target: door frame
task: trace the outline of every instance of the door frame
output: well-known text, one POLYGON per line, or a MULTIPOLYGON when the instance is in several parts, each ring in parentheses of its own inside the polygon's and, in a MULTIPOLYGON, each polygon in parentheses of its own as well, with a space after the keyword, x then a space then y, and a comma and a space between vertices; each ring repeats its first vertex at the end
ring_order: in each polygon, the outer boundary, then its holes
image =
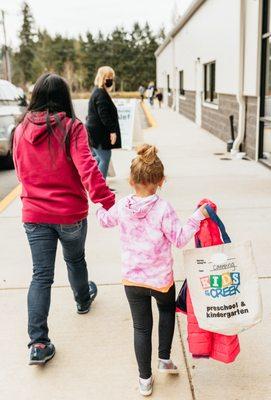
POLYGON ((197 125, 201 126, 202 124, 202 98, 203 78, 203 66, 200 59, 198 58, 195 63, 195 114, 195 121, 197 125))
POLYGON ((261 40, 261 66, 260 71, 261 69, 260 84, 260 106, 259 127, 259 131, 258 150, 257 148, 258 154, 258 160, 269 166, 265 161, 263 157, 264 149, 264 142, 265 112, 266 85, 267 60, 267 43, 270 37, 270 33, 267 35, 268 28, 269 12, 268 12, 270 0, 263 0, 262 11, 262 17, 261 40))

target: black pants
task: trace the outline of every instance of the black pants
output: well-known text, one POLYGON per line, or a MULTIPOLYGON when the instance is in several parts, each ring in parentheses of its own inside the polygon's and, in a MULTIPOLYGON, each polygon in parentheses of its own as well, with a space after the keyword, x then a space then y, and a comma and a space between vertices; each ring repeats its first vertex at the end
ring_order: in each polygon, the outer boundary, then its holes
POLYGON ((132 314, 134 330, 134 344, 140 377, 147 380, 152 374, 151 365, 152 343, 151 337, 153 324, 152 307, 151 302, 153 296, 156 300, 159 312, 159 358, 164 359, 169 359, 170 357, 171 348, 175 324, 175 285, 173 285, 167 293, 165 293, 141 287, 131 286, 125 286, 125 290, 132 314))

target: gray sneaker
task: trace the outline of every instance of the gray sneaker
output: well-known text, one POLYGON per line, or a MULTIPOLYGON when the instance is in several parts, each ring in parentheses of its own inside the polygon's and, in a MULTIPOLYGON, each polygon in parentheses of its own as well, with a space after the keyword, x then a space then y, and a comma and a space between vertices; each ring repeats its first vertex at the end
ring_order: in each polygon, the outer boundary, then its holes
POLYGON ((146 384, 140 379, 139 380, 139 386, 140 394, 144 396, 150 396, 152 394, 153 386, 153 382, 154 380, 152 376, 151 379, 150 383, 146 384))
POLYGON ((179 374, 179 371, 177 366, 170 360, 167 362, 164 361, 160 359, 158 359, 158 371, 162 373, 177 374, 179 374))

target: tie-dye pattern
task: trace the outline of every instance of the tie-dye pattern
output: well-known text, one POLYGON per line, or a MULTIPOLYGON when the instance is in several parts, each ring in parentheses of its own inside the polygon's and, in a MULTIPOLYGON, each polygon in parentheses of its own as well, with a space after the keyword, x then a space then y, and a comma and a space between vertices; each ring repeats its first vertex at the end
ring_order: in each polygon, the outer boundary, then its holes
POLYGON ((141 198, 131 195, 124 198, 118 202, 108 211, 101 207, 97 212, 97 215, 100 225, 106 228, 119 225, 122 255, 122 271, 123 279, 135 284, 159 289, 172 286, 174 280, 173 273, 173 259, 171 249, 172 244, 179 248, 184 247, 198 230, 200 226, 200 222, 205 218, 199 210, 198 210, 190 217, 185 225, 182 225, 175 211, 169 203, 155 194, 149 197, 141 198))

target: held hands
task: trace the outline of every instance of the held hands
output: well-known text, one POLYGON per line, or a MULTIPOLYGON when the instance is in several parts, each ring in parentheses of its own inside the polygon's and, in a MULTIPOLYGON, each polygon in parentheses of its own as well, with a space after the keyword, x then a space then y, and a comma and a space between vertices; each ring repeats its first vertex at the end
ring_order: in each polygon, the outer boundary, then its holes
POLYGON ((209 216, 208 212, 205 207, 207 204, 208 203, 206 203, 202 205, 199 209, 204 216, 205 218, 209 218, 209 216))
POLYGON ((115 145, 117 138, 117 134, 115 133, 110 133, 110 137, 111 145, 115 145))

